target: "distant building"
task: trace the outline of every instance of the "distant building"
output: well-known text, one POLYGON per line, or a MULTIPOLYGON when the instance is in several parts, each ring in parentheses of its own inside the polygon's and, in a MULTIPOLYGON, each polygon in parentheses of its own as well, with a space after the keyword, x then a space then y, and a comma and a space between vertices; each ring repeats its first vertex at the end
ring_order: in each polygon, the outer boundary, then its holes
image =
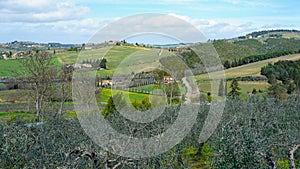
POLYGON ((84 49, 87 50, 91 50, 93 48, 90 46, 85 46, 84 49))
POLYGON ((77 63, 72 65, 75 69, 88 68, 92 68, 92 65, 90 64, 81 64, 77 63))
POLYGON ((3 53, 5 54, 2 54, 1 58, 4 59, 8 59, 9 57, 7 53, 3 53))
POLYGON ((253 39, 253 36, 252 35, 248 35, 247 38, 249 39, 253 39))
POLYGON ((18 52, 14 54, 13 53, 13 58, 22 58, 24 54, 24 52, 18 52))
POLYGON ((51 47, 60 47, 62 45, 59 43, 48 43, 48 46, 51 47))

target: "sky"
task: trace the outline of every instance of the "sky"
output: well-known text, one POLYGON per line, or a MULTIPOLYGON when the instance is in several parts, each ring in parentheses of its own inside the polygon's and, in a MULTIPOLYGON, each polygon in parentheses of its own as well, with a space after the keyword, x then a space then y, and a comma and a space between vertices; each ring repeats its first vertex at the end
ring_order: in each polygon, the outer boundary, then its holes
POLYGON ((196 27, 207 39, 216 39, 231 38, 247 34, 254 31, 270 29, 300 29, 300 12, 299 8, 300 4, 300 0, 198 0, 115 0, 0 0, 0 42, 4 43, 16 40, 21 41, 30 41, 48 43, 48 42, 71 43, 86 43, 97 32, 107 25, 112 23, 122 18, 134 15, 147 13, 164 14, 180 18, 196 27))

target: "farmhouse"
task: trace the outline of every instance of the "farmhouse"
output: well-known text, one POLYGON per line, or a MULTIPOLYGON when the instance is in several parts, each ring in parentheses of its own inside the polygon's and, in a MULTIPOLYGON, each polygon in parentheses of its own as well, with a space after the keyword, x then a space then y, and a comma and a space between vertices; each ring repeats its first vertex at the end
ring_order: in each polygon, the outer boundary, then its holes
POLYGON ((90 64, 81 64, 77 63, 72 65, 75 69, 88 68, 92 68, 92 65, 90 64))
POLYGON ((111 80, 101 80, 100 82, 100 86, 112 86, 113 85, 113 81, 111 80))
POLYGON ((14 54, 13 53, 13 58, 22 58, 24 56, 24 52, 18 52, 14 54))

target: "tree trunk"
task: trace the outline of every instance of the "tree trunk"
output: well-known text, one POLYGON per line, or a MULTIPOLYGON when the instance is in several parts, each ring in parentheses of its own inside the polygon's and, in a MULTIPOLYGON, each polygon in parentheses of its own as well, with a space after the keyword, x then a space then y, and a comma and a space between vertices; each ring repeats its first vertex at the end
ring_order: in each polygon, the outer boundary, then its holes
POLYGON ((43 93, 38 97, 40 98, 39 105, 39 116, 41 114, 43 110, 43 104, 44 98, 43 94, 45 93, 43 93))
MULTIPOLYGON (((65 88, 64 84, 62 84, 62 88, 60 89, 62 89, 61 94, 61 101, 59 111, 60 117, 62 115, 64 102, 65 102, 65 93, 64 86, 65 88)), ((63 81, 62 83, 64 83, 63 81)))
POLYGON ((36 117, 38 121, 39 119, 40 110, 39 107, 39 93, 37 88, 36 91, 36 106, 35 104, 36 110, 36 117))
POLYGON ((184 164, 181 154, 179 154, 177 155, 177 159, 178 165, 179 167, 184 166, 184 164))
POLYGON ((297 145, 293 146, 295 147, 290 148, 289 155, 290 165, 290 169, 296 169, 296 167, 294 159, 294 155, 295 151, 299 148, 300 145, 299 144, 297 145))
POLYGON ((60 104, 59 113, 60 116, 62 116, 63 109, 64 101, 63 99, 60 104))
POLYGON ((202 144, 201 142, 198 148, 197 153, 195 154, 198 158, 199 157, 202 155, 202 150, 205 143, 203 142, 202 144))
POLYGON ((273 155, 267 158, 267 160, 268 160, 270 164, 273 169, 277 169, 278 167, 277 163, 273 156, 273 155))

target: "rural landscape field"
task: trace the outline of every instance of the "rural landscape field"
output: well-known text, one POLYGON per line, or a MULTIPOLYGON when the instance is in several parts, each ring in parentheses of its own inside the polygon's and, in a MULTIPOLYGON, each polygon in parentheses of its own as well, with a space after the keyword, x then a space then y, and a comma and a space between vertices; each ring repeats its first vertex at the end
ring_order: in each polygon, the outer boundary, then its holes
POLYGON ((99 1, 99 2, 72 0, 30 1, 14 0, 0 2, 0 14, 4 20, 0 22, 3 33, 0 33, 0 168, 6 169, 33 168, 61 169, 74 168, 117 169, 121 168, 136 169, 181 169, 185 168, 198 169, 256 169, 260 168, 285 169, 300 169, 300 35, 298 3, 290 0, 284 4, 278 1, 238 1, 219 0, 212 2, 189 0, 168 0, 148 2, 99 1), (168 14, 152 14, 154 11, 168 14))
MULTIPOLYGON (((47 137, 52 137, 63 144, 68 140, 72 139, 83 142, 84 146, 95 146, 82 131, 76 119, 78 112, 73 108, 77 103, 72 100, 72 71, 79 69, 90 69, 85 76, 95 76, 95 94, 101 115, 121 131, 130 133, 130 129, 118 128, 126 123, 117 112, 114 101, 124 100, 125 104, 133 105, 136 110, 151 112, 151 106, 158 102, 165 103, 170 107, 177 107, 183 104, 195 103, 201 107, 198 117, 199 119, 187 139, 165 154, 159 160, 155 158, 145 160, 148 166, 159 164, 163 168, 169 165, 174 167, 189 166, 196 168, 208 168, 218 166, 234 165, 229 153, 234 150, 243 168, 254 163, 261 167, 265 167, 276 164, 281 168, 290 168, 292 159, 295 166, 299 165, 297 149, 290 149, 299 142, 299 129, 298 125, 299 115, 299 73, 290 75, 294 72, 299 72, 300 48, 300 32, 287 30, 283 31, 271 31, 261 32, 263 38, 258 37, 250 39, 248 37, 206 42, 213 44, 218 53, 222 53, 220 59, 225 68, 226 79, 222 82, 218 81, 219 87, 217 94, 211 91, 211 81, 205 69, 201 64, 201 60, 193 50, 193 45, 182 45, 175 47, 146 46, 142 44, 132 44, 125 41, 95 45, 81 45, 64 48, 37 49, 29 53, 25 51, 11 50, 12 54, 0 60, 1 69, 0 114, 3 136, 2 148, 10 148, 2 151, 2 166, 38 166, 43 164, 79 166, 84 165, 91 166, 102 164, 95 164, 91 160, 101 160, 101 155, 95 159, 88 153, 104 151, 98 148, 80 149, 73 143, 66 148, 54 143, 48 148, 47 137), (223 95, 227 96, 227 102, 223 116, 224 120, 211 138, 200 144, 194 141, 193 135, 199 134, 205 116, 213 100, 223 95), (193 70, 193 77, 186 77, 195 79, 199 91, 198 98, 193 100, 187 96, 188 88, 183 80, 172 76, 171 68, 168 64, 173 58, 179 58, 193 70), (116 83, 113 77, 119 73, 131 75, 130 85, 116 83), (74 158, 70 157, 57 156, 64 151, 68 151, 83 158, 75 164, 71 162, 74 158), (285 50, 277 49, 286 43, 286 34, 294 34, 296 44, 291 45, 287 44, 285 50), (15 154, 25 150, 23 146, 30 146, 20 158, 26 158, 33 161, 29 163, 20 159, 14 159, 15 154), (264 42, 273 40, 271 51, 261 51, 259 44, 269 46, 264 42), (36 164, 35 155, 30 153, 38 153, 42 156, 49 155, 54 156, 41 159, 40 164, 36 164), (244 55, 242 50, 231 53, 231 48, 251 50, 251 55, 244 55), (287 71, 290 76, 284 82, 279 71, 287 71), (298 65, 295 67, 275 67, 281 63, 298 65), (154 67, 159 63, 166 68, 165 72, 154 67), (6 139, 16 139, 21 144, 15 145, 6 139), (272 65, 276 71, 262 71, 272 65), (257 150, 261 153, 271 153, 271 156, 256 154, 257 150), (78 129, 77 133, 70 132, 75 125, 78 129), (35 141, 34 133, 38 134, 39 142, 35 141), (176 153, 178 159, 174 161, 172 153, 176 153), (246 146, 245 149, 235 147, 239 143, 241 147, 246 146), (217 152, 225 153, 218 156, 213 155, 217 152), (53 130, 61 130, 61 133, 53 133, 53 130), (229 132, 237 132, 233 137, 229 132), (52 124, 53 118, 59 121, 52 124), (46 70, 53 73, 43 72, 39 70, 46 70), (269 143, 264 143, 263 139, 267 139, 269 143), (57 152, 48 152, 56 148, 57 152), (291 159, 291 150, 295 150, 291 159), (47 147, 39 149, 38 145, 47 147), (43 130, 47 135, 40 134, 43 130), (20 53, 22 57, 15 57, 20 53), (61 140, 61 136, 68 138, 61 140), (64 159, 70 161, 65 164, 64 159), (274 39, 274 34, 279 37, 274 39), (256 43, 255 49, 252 43, 256 43), (129 100, 124 99, 127 95, 129 100)), ((173 121, 153 121, 152 127, 169 123, 173 121)), ((166 109, 167 116, 177 116, 170 110, 166 109)), ((176 69, 180 69, 180 63, 173 59, 176 69)), ((15 46, 23 42, 16 42, 6 47, 15 46)), ((210 75, 218 77, 218 70, 210 75)), ((131 163, 138 166, 139 160, 131 163)), ((130 168, 130 164, 121 164, 130 168)), ((134 126, 142 124, 130 124, 134 126)), ((145 131, 137 134, 145 134, 145 131)))

